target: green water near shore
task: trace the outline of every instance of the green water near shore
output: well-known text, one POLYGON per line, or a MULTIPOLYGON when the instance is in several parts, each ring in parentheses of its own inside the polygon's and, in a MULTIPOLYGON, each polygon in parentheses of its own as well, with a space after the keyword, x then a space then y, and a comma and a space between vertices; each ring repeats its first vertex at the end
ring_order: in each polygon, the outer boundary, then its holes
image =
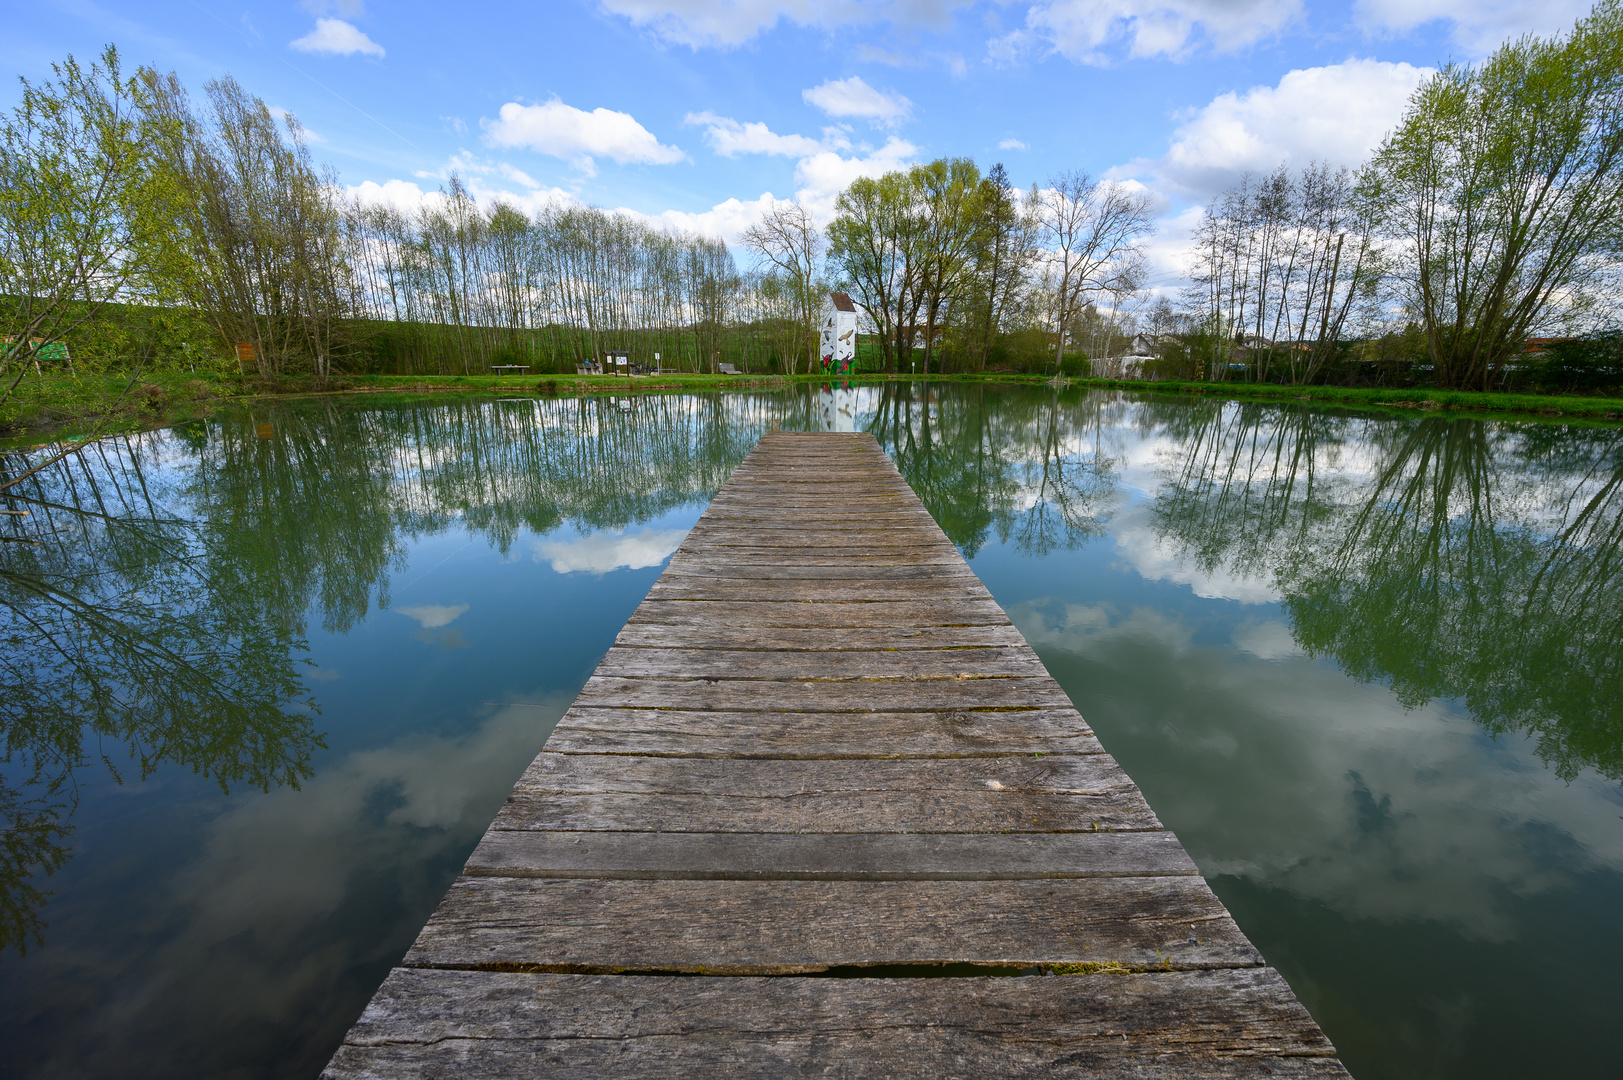
POLYGON ((399 958, 534 753, 707 502, 764 430, 835 425, 871 430, 1269 960, 1286 975, 1359 1078, 1609 1075, 1623 1000, 1623 666, 1623 429, 1033 387, 891 383, 826 394, 805 386, 750 393, 411 402, 316 398, 277 403, 101 445, 24 490, 31 516, 4 524, 42 543, 0 546, 0 716, 10 757, 0 767, 1 1074, 23 1076, 314 1076, 390 965, 399 958))

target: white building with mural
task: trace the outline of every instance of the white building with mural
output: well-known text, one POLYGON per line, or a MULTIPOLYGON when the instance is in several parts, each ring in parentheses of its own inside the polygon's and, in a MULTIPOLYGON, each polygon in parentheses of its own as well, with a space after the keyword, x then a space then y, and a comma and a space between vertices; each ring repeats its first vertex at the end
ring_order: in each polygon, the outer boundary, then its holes
POLYGON ((830 292, 825 300, 820 316, 820 346, 819 353, 825 373, 832 375, 849 375, 854 367, 859 316, 858 309, 848 294, 841 292, 830 292))

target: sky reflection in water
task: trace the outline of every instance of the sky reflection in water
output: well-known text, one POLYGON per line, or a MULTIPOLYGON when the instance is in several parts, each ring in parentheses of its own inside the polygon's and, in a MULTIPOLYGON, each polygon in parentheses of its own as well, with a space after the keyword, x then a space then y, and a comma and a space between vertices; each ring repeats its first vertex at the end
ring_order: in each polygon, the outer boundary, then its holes
MULTIPOLYGON (((1272 963, 1286 974, 1360 1078, 1605 1073, 1616 1060, 1612 1027, 1623 998, 1623 801, 1619 671, 1623 434, 1612 430, 1031 390, 893 387, 855 390, 842 404, 886 449, 1272 963)), ((6 933, 30 948, 0 959, 6 1075, 312 1075, 425 919, 510 788, 712 494, 766 428, 816 426, 828 403, 803 393, 636 399, 629 410, 587 400, 298 405, 149 436, 39 486, 40 501, 87 506, 106 491, 91 525, 56 510, 57 541, 28 562, 5 550, 12 630, 43 603, 28 582, 71 586, 113 613, 114 631, 203 640, 184 661, 215 682, 125 678, 110 698, 64 678, 67 663, 18 665, 20 637, 7 644, 6 933), (207 644, 221 630, 237 636, 225 654, 207 644), (208 704, 225 683, 235 705, 208 704), (56 894, 40 908, 28 886, 56 894)), ((119 660, 111 629, 74 654, 83 666, 119 660)))

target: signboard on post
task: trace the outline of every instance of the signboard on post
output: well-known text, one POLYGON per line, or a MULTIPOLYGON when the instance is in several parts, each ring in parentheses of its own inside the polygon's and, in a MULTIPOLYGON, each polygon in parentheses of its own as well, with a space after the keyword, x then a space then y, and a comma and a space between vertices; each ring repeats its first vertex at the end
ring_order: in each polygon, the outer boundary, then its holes
POLYGON ((631 372, 629 355, 627 351, 616 350, 606 353, 606 367, 610 374, 617 375, 623 374, 630 378, 631 372))

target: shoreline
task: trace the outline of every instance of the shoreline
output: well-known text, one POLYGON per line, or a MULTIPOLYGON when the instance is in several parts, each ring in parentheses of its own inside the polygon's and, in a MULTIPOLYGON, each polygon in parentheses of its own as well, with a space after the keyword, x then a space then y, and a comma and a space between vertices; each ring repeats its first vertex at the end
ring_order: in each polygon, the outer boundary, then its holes
MULTIPOLYGON (((726 375, 675 373, 651 376, 557 375, 342 376, 329 381, 286 380, 268 385, 255 379, 190 374, 156 374, 113 394, 125 377, 89 377, 75 382, 59 400, 44 395, 27 403, 28 411, 0 433, 0 446, 13 447, 148 430, 203 418, 220 409, 291 398, 364 396, 382 394, 503 394, 538 397, 605 392, 633 394, 721 390, 767 390, 834 381, 822 375, 744 374, 726 375), (88 387, 96 381, 105 385, 101 395, 88 387)), ((864 373, 837 380, 853 386, 901 382, 957 383, 1026 386, 1060 385, 1065 388, 1117 390, 1145 394, 1211 397, 1286 404, 1294 402, 1362 409, 1445 411, 1503 418, 1605 422, 1623 421, 1623 398, 1544 395, 1421 388, 1362 388, 1239 383, 1070 378, 1004 373, 905 375, 864 373)))

